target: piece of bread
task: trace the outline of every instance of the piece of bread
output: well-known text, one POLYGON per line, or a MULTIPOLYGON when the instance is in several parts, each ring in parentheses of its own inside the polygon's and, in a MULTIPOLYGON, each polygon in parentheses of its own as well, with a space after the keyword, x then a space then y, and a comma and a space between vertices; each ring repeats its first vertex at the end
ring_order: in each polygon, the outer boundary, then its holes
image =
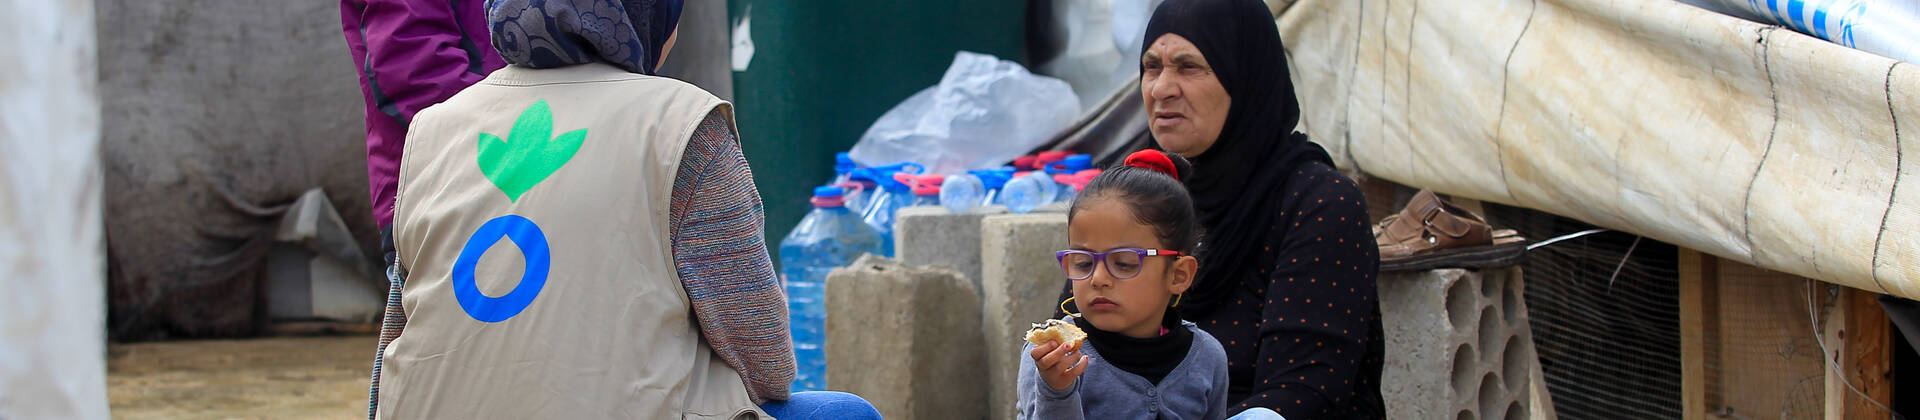
POLYGON ((1029 342, 1039 345, 1052 341, 1056 341, 1068 346, 1076 346, 1087 336, 1084 332, 1071 322, 1064 321, 1059 319, 1050 319, 1045 322, 1033 324, 1030 330, 1025 334, 1024 339, 1029 342))

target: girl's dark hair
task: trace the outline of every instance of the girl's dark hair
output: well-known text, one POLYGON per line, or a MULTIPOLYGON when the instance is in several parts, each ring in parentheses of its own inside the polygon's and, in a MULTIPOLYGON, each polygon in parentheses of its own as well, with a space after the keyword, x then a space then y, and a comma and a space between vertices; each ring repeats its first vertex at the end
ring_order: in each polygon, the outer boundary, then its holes
MULTIPOLYGON (((1175 176, 1144 167, 1130 166, 1122 163, 1102 173, 1089 182, 1074 200, 1068 212, 1069 222, 1084 205, 1095 199, 1114 198, 1126 203, 1136 221, 1155 228, 1157 238, 1169 249, 1190 256, 1199 242, 1201 233, 1191 197, 1183 184, 1175 176)), ((1175 154, 1166 153, 1180 177, 1184 177, 1192 173, 1189 161, 1175 154)))

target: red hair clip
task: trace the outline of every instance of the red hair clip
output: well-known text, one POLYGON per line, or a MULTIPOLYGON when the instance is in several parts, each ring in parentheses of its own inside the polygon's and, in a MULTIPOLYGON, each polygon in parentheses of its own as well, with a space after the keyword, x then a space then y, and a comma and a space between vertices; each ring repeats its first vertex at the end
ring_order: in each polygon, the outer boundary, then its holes
POLYGON ((1161 151, 1149 149, 1145 149, 1132 153, 1124 160, 1124 165, 1149 169, 1172 176, 1177 182, 1181 179, 1176 167, 1172 160, 1161 151))

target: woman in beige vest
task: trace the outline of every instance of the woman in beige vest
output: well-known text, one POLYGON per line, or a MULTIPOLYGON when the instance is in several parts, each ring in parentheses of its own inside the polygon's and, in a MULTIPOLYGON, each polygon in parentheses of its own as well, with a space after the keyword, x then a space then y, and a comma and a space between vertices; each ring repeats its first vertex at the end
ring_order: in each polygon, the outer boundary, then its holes
POLYGON ((398 326, 383 334, 374 376, 373 416, 396 419, 592 419, 879 418, 870 404, 847 393, 788 393, 795 373, 786 303, 762 237, 763 211, 735 133, 731 105, 691 85, 652 75, 673 45, 682 2, 631 0, 497 0, 487 3, 492 43, 510 65, 415 118, 403 150, 393 229, 403 287, 388 309, 388 323, 398 326))

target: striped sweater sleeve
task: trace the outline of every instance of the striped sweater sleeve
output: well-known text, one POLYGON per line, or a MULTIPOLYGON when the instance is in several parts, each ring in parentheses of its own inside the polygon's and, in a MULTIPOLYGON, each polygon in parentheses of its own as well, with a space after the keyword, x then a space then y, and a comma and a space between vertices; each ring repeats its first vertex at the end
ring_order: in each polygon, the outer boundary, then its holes
POLYGON ((675 264, 704 338, 722 361, 739 371, 755 403, 787 399, 795 368, 786 299, 771 261, 763 234, 764 212, 752 176, 735 134, 718 111, 708 114, 690 140, 676 175, 670 211, 670 234, 675 264))

